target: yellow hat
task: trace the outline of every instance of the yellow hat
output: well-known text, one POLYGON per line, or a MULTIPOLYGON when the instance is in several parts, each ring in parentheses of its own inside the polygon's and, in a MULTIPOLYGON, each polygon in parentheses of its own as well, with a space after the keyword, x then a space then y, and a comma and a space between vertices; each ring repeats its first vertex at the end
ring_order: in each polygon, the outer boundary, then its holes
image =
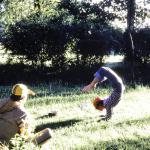
POLYGON ((12 89, 12 94, 16 96, 30 95, 35 95, 35 94, 32 90, 28 89, 28 87, 26 85, 22 84, 15 84, 12 89))

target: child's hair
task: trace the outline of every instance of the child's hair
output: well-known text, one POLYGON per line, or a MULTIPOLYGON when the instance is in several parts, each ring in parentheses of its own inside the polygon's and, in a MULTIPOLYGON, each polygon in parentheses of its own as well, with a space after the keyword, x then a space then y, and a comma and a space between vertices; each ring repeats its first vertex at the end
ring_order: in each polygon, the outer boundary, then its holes
POLYGON ((23 97, 21 96, 19 96, 12 94, 10 97, 12 101, 19 101, 23 99, 23 97))
POLYGON ((102 111, 105 107, 104 106, 103 100, 102 100, 98 97, 97 97, 93 100, 93 104, 95 108, 102 111))
POLYGON ((102 99, 101 101, 97 102, 96 106, 97 104, 97 107, 102 106, 104 106, 104 103, 102 99))

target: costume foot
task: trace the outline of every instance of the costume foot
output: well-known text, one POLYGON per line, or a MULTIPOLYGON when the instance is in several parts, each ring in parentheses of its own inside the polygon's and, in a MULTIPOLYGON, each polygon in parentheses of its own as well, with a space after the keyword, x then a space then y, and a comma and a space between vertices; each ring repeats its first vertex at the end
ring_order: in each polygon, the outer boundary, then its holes
POLYGON ((104 117, 100 119, 103 121, 108 121, 108 118, 104 117))

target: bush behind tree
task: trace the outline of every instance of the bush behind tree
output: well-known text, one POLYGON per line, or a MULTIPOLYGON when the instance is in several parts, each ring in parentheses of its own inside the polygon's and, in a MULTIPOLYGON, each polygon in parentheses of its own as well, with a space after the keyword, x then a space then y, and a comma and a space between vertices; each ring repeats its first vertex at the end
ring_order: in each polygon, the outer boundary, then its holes
MULTIPOLYGON (((126 16, 119 16, 114 12, 119 10, 121 6, 125 12, 126 8, 123 0, 116 0, 112 1, 108 0, 104 2, 100 2, 99 4, 92 4, 90 0, 82 1, 81 2, 77 1, 63 0, 55 7, 56 9, 52 16, 44 14, 44 9, 40 7, 40 10, 36 13, 32 12, 32 14, 24 19, 21 20, 9 26, 3 43, 6 49, 11 50, 11 55, 21 55, 20 59, 22 59, 32 63, 33 67, 39 68, 38 67, 40 63, 41 68, 45 68, 44 64, 47 60, 51 62, 50 71, 57 73, 57 74, 62 77, 64 73, 67 79, 68 78, 67 71, 69 74, 69 70, 72 72, 79 72, 72 75, 76 76, 78 74, 83 74, 82 70, 86 68, 85 72, 89 71, 87 68, 93 69, 97 64, 101 65, 103 62, 103 56, 109 54, 110 50, 115 50, 120 53, 122 52, 123 48, 123 40, 125 41, 128 39, 122 37, 122 32, 114 28, 110 27, 110 22, 117 18, 123 19, 126 16), (72 59, 66 57, 66 53, 69 51, 74 54, 76 58, 72 59), (107 8, 111 8, 116 11, 109 12, 107 8)), ((149 40, 149 36, 147 32, 143 35, 141 34, 143 31, 140 32, 141 36, 133 35, 134 38, 136 57, 142 64, 146 64, 149 60, 148 42, 144 42, 149 40), (139 40, 142 36, 143 41, 139 40), (145 48, 142 48, 143 43, 145 48)), ((127 51, 128 40, 124 50, 127 59, 125 60, 129 61, 131 55, 131 51, 127 51)), ((41 5, 39 1, 39 6, 43 5, 41 5)))
MULTIPOLYGON (((150 65, 150 30, 149 28, 144 28, 140 29, 136 29, 136 30, 131 32, 132 37, 133 39, 133 43, 134 47, 132 48, 130 42, 129 36, 126 31, 124 34, 124 47, 125 61, 126 67, 127 69, 131 67, 130 64, 131 64, 130 62, 134 61, 135 77, 136 82, 149 83, 150 79, 149 73, 150 65), (133 52, 134 50, 134 54, 133 52)), ((131 75, 127 73, 126 75, 128 79, 131 75)))
POLYGON ((42 66, 44 62, 50 60, 56 65, 56 60, 60 66, 59 62, 62 63, 60 59, 61 57, 62 59, 64 54, 65 48, 66 43, 67 45, 67 36, 66 36, 64 31, 63 26, 57 24, 49 23, 46 26, 42 24, 38 23, 27 23, 23 21, 19 22, 18 22, 14 25, 10 26, 3 43, 6 49, 12 50, 11 51, 11 55, 18 55, 25 56, 21 58, 28 60, 26 61, 31 61, 33 65, 37 65, 39 61, 42 66))

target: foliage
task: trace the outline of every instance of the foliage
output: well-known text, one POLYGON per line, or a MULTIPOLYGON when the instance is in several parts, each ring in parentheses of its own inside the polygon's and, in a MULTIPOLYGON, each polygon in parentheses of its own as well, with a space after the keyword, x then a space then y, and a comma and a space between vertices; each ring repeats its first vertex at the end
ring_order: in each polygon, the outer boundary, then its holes
POLYGON ((6 29, 11 25, 22 20, 34 15, 35 13, 36 15, 38 20, 40 20, 44 22, 47 18, 53 16, 57 16, 57 13, 56 6, 59 1, 60 0, 50 0, 52 1, 46 0, 42 0, 38 1, 34 0, 6 0, 1 3, 2 7, 3 5, 3 10, 0 16, 2 21, 2 24, 4 24, 6 29), (36 5, 41 5, 40 6, 40 10, 38 9, 37 9, 36 5), (38 3, 39 1, 39 4, 38 3))
POLYGON ((103 57, 104 55, 108 54, 111 49, 116 45, 115 49, 116 47, 118 50, 120 43, 121 38, 120 40, 114 37, 122 34, 118 32, 113 29, 113 28, 109 27, 109 22, 113 21, 116 17, 115 13, 107 11, 106 7, 107 8, 112 7, 106 2, 102 2, 98 4, 92 4, 89 0, 78 2, 80 1, 76 1, 64 0, 57 6, 61 9, 63 15, 64 14, 68 14, 68 16, 64 15, 64 20, 69 20, 69 18, 71 18, 69 23, 71 27, 71 31, 70 36, 74 43, 75 43, 75 47, 71 50, 76 54, 77 58, 77 64, 82 63, 80 64, 85 64, 85 62, 90 65, 95 63, 99 59, 98 63, 102 63, 103 57))
POLYGON ((32 150, 30 149, 35 150, 40 150, 40 147, 37 146, 33 144, 29 139, 28 143, 23 137, 18 134, 16 134, 15 137, 12 138, 9 145, 11 146, 9 146, 11 150, 32 150))
MULTIPOLYGON (((138 29, 134 32, 131 33, 133 38, 134 50, 134 57, 135 61, 140 64, 148 64, 150 62, 149 57, 150 59, 150 50, 149 52, 150 47, 149 42, 150 44, 150 30, 149 28, 146 28, 142 29, 138 29)), ((128 40, 129 34, 128 36, 126 32, 124 37, 125 41, 125 44, 126 42, 125 49, 126 59, 131 61, 131 59, 134 59, 130 56, 132 56, 132 51, 131 44, 128 43, 130 43, 129 38, 128 40)))
POLYGON ((43 25, 39 23, 27 23, 23 21, 21 21, 10 27, 9 32, 7 32, 6 37, 4 41, 5 48, 9 49, 12 51, 11 55, 19 55, 24 56, 23 59, 25 59, 29 60, 33 62, 33 64, 38 64, 36 63, 40 62, 41 66, 45 61, 50 60, 55 64, 53 61, 57 61, 60 66, 58 56, 59 58, 63 57, 66 43, 67 42, 65 32, 63 31, 63 27, 55 23, 50 22, 46 25, 43 25))
MULTIPOLYGON (((7 27, 12 24, 21 20, 29 17, 29 16, 37 13, 39 18, 45 22, 49 17, 62 15, 62 17, 66 17, 65 18, 64 22, 67 23, 71 21, 72 22, 78 22, 82 21, 87 22, 92 21, 90 23, 94 25, 96 24, 100 24, 102 23, 107 24, 117 19, 123 22, 126 18, 127 5, 127 1, 121 0, 109 0, 101 1, 98 3, 94 3, 93 4, 91 0, 83 0, 79 1, 73 0, 61 0, 63 1, 57 0, 25 0, 27 1, 21 0, 4 0, 0 2, 0 3, 2 7, 2 10, 0 15, 2 23, 6 25, 7 27), (65 9, 63 13, 59 11, 60 9, 61 8, 65 9), (58 3, 60 7, 59 9, 58 7, 58 3), (68 8, 68 12, 64 12, 67 10, 68 8), (72 19, 69 17, 72 16, 72 19), (68 13, 69 11, 69 15, 67 15, 68 13)), ((144 6, 149 2, 146 0, 144 2, 136 3, 136 16, 135 20, 136 25, 139 25, 144 19, 148 14, 149 9, 147 7, 142 7, 144 3, 144 6)))
POLYGON ((4 41, 5 48, 11 50, 13 55, 20 55, 23 60, 27 60, 31 62, 35 65, 39 64, 43 65, 47 61, 51 61, 52 67, 56 70, 59 68, 65 69, 69 67, 67 58, 65 58, 65 54, 69 49, 77 55, 76 64, 86 64, 83 62, 89 62, 89 65, 91 65, 98 61, 98 63, 102 63, 103 57, 104 55, 108 54, 108 51, 113 48, 118 49, 121 43, 120 44, 121 39, 115 37, 121 37, 121 32, 115 30, 109 27, 108 22, 114 19, 113 14, 105 11, 104 6, 102 7, 96 4, 92 4, 88 1, 77 2, 75 1, 63 1, 59 3, 57 10, 59 15, 54 14, 47 16, 44 12, 44 8, 41 8, 42 4, 40 2, 40 10, 34 14, 29 15, 28 19, 24 19, 14 24, 9 27, 6 33, 6 37, 4 41), (72 18, 68 25, 67 19, 72 18), (74 45, 74 47, 70 47, 70 45, 74 45), (66 19, 67 14, 69 15, 66 19), (43 23, 44 17, 45 19, 43 23))
POLYGON ((83 55, 82 59, 85 61, 88 61, 88 58, 92 58, 94 55, 95 63, 99 57, 100 61, 102 64, 104 55, 109 55, 112 50, 117 52, 120 51, 122 43, 123 43, 122 37, 122 33, 116 30, 109 28, 103 28, 105 29, 97 30, 91 30, 90 33, 86 34, 84 38, 80 40, 77 44, 77 49, 79 53, 83 55), (116 51, 117 50, 119 51, 116 51))
MULTIPOLYGON (((7 50, 11 50, 13 56, 18 55, 19 60, 22 62, 26 62, 38 68, 39 63, 42 69, 48 60, 49 63, 50 71, 58 72, 59 76, 66 75, 65 71, 73 73, 73 72, 80 71, 76 74, 81 74, 80 68, 88 70, 89 67, 92 72, 92 67, 95 68, 98 64, 102 64, 104 59, 104 55, 106 55, 113 51, 121 53, 123 50, 123 41, 122 32, 116 28, 121 28, 119 23, 112 27, 112 23, 118 20, 122 23, 127 19, 128 1, 120 0, 109 0, 101 1, 98 3, 94 3, 90 0, 83 0, 79 1, 75 0, 35 0, 28 0, 24 1, 14 0, 7 0, 1 2, 4 9, 1 12, 1 21, 5 26, 5 33, 4 45, 7 50), (71 55, 74 55, 73 59, 71 55), (68 58, 68 53, 70 54, 68 58)), ((140 33, 136 32, 134 39, 136 50, 136 58, 141 64, 149 62, 149 51, 147 50, 149 47, 148 42, 143 41, 148 41, 148 37, 147 33, 141 36, 142 32, 146 32, 141 30, 140 33), (140 37, 144 37, 146 39, 141 42, 140 37)), ((134 24, 136 25, 148 15, 148 9, 140 4, 136 3, 135 17, 134 24)), ((131 49, 129 49, 128 39, 124 51, 126 56, 130 59, 131 49)))
POLYGON ((1 84, 5 85, 14 83, 18 82, 33 83, 37 83, 46 82, 53 79, 55 80, 55 79, 54 75, 51 75, 50 77, 45 74, 48 73, 50 71, 49 67, 45 67, 42 71, 41 67, 37 67, 37 69, 35 66, 20 64, 5 64, 7 65, 3 64, 5 65, 0 65, 1 72, 0 73, 0 80, 1 84))
POLYGON ((104 9, 105 6, 102 6, 105 4, 91 4, 91 1, 88 0, 79 2, 80 1, 72 0, 74 1, 68 0, 64 0, 60 3, 59 7, 63 9, 68 11, 68 14, 74 18, 73 21, 75 23, 84 22, 92 24, 92 20, 95 23, 103 24, 107 24, 109 20, 114 20, 114 18, 115 18, 113 14, 106 11, 104 9))
POLYGON ((148 64, 150 61, 150 30, 149 28, 145 28, 143 29, 137 30, 134 35, 133 37, 135 45, 135 56, 137 60, 138 61, 142 63, 143 64, 148 64))

